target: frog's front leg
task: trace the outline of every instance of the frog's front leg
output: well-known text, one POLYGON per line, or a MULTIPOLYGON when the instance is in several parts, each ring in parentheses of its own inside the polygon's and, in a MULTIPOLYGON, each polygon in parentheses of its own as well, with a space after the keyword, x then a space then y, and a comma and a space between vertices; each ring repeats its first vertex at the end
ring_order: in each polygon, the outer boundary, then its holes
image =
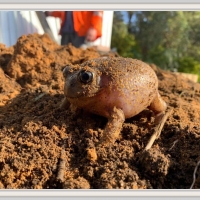
POLYGON ((59 107, 59 109, 66 109, 64 110, 69 109, 70 109, 72 113, 73 113, 77 115, 81 112, 81 109, 77 108, 77 107, 69 102, 69 100, 65 97, 61 103, 59 107))
POLYGON ((121 109, 114 107, 109 118, 103 133, 103 136, 100 142, 101 145, 106 145, 110 143, 114 143, 118 137, 122 128, 123 123, 125 120, 124 112, 121 109))
POLYGON ((66 97, 62 100, 62 101, 59 107, 61 109, 68 109, 70 107, 70 103, 66 97))

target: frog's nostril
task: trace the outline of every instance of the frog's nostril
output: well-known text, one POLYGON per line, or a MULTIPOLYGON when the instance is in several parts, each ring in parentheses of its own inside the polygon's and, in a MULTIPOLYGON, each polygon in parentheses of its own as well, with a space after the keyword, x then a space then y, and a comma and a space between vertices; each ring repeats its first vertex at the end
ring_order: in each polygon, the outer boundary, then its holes
POLYGON ((71 71, 71 66, 67 66, 69 65, 65 66, 65 68, 63 70, 63 76, 66 78, 68 74, 72 73, 71 72, 70 69, 71 71))

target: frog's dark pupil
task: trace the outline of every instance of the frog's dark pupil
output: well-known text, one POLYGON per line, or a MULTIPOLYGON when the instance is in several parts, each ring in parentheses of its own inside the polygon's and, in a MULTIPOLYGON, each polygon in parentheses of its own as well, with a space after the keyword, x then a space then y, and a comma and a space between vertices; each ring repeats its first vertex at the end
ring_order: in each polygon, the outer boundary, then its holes
POLYGON ((86 83, 87 83, 91 82, 93 78, 93 74, 91 72, 87 71, 81 71, 79 75, 79 78, 81 82, 86 83))
POLYGON ((82 80, 88 81, 90 77, 88 73, 87 72, 83 72, 82 75, 82 80))

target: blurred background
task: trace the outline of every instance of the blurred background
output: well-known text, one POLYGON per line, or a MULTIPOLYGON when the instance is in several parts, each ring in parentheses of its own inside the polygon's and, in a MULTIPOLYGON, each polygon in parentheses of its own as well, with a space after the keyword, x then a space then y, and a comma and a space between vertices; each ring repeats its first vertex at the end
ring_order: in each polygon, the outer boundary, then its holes
MULTIPOLYGON (((112 51, 115 51, 123 57, 129 57, 139 59, 149 63, 153 63, 163 69, 175 72, 180 72, 190 74, 195 82, 200 81, 200 12, 196 11, 104 11, 103 14, 102 37, 98 39, 90 45, 97 45, 105 47, 112 51)), ((0 11, 0 42, 8 46, 14 45, 19 37, 24 34, 37 33, 42 34, 46 31, 35 11, 0 11)), ((50 16, 46 18, 52 36, 57 43, 60 44, 60 35, 58 34, 60 27, 60 23, 59 18, 51 17, 50 16)))
MULTIPOLYGON (((9 47, 9 46, 14 45, 19 37, 24 34, 30 34, 35 33, 44 34, 46 30, 45 30, 43 25, 38 17, 37 12, 33 11, 0 11, 0 43, 2 43, 9 47)), ((110 47, 113 18, 113 11, 104 11, 103 14, 102 36, 102 37, 97 39, 93 44, 94 45, 100 45, 110 47)), ((61 19, 49 16, 46 19, 48 23, 50 30, 52 33, 55 40, 58 44, 60 44, 61 36, 58 34, 60 29, 60 20, 61 19)))

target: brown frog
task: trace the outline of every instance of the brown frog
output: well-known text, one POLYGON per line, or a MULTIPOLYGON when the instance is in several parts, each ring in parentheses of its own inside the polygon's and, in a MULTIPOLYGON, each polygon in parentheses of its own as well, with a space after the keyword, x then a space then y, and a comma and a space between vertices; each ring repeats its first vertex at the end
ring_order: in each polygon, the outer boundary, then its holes
POLYGON ((158 80, 156 75, 152 68, 144 62, 135 59, 118 57, 119 58, 111 58, 99 58, 87 61, 79 65, 66 66, 63 71, 65 82, 64 90, 65 98, 62 104, 62 107, 67 107, 71 104, 86 111, 108 118, 108 122, 105 128, 101 144, 106 144, 115 141, 121 130, 125 118, 133 117, 142 111, 147 108, 151 109, 158 116, 166 110, 167 106, 161 97, 158 91, 158 80))

